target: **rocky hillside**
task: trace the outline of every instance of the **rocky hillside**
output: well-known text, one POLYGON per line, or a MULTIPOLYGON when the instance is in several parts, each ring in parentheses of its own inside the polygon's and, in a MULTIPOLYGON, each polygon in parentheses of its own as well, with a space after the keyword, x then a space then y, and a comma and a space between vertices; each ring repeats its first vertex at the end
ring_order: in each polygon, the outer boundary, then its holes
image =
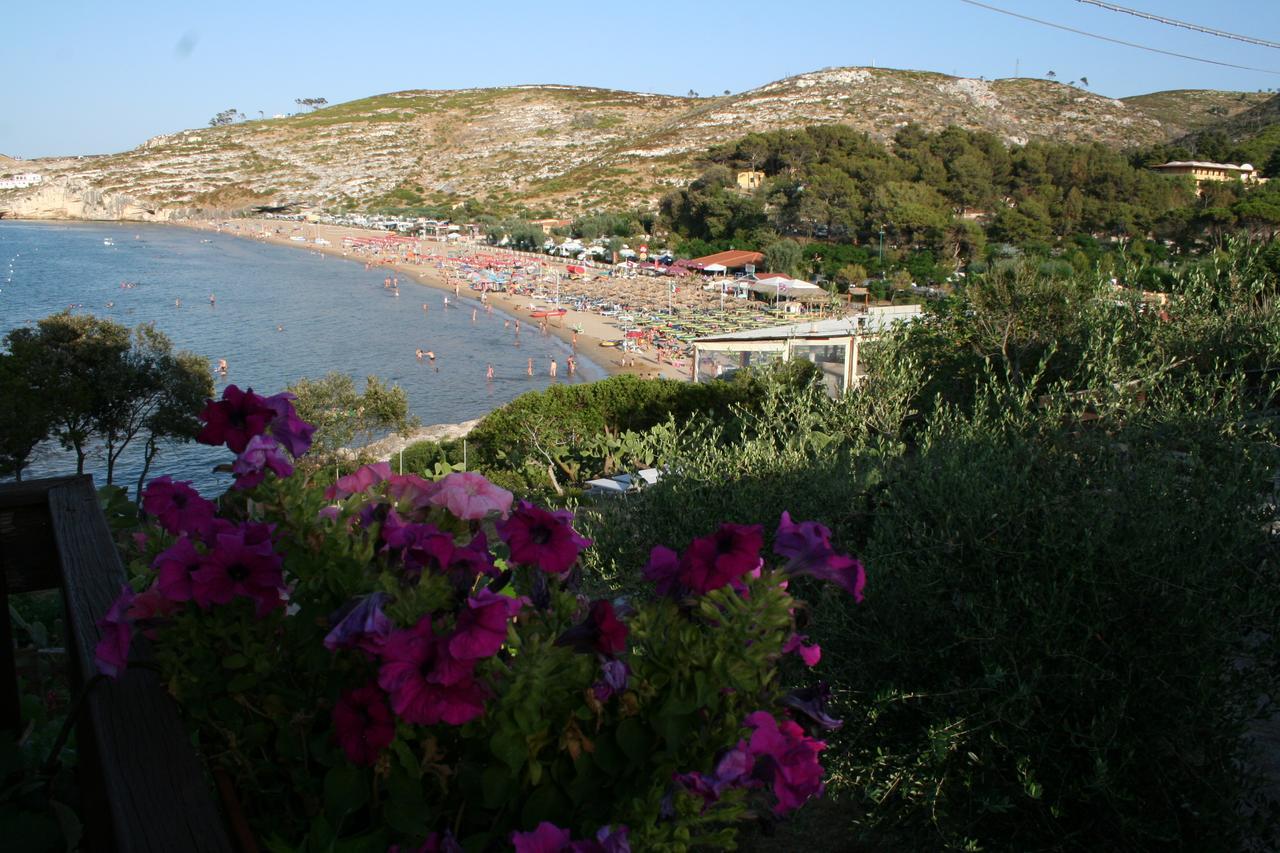
POLYGON ((910 121, 935 130, 950 124, 988 131, 1014 144, 1036 139, 1098 142, 1119 147, 1157 143, 1185 134, 1201 116, 1257 102, 1239 93, 1161 93, 1119 102, 1066 84, 1034 79, 985 81, 927 72, 840 67, 787 78, 741 94, 710 98, 689 98, 567 86, 400 92, 336 105, 309 114, 180 132, 152 139, 135 150, 115 155, 24 161, 21 167, 46 174, 42 190, 0 192, 0 209, 9 215, 162 218, 187 210, 229 210, 251 205, 362 206, 391 197, 406 203, 446 203, 477 197, 505 207, 527 206, 563 212, 647 202, 696 173, 696 157, 709 146, 752 132, 819 123, 843 123, 885 140, 910 121))

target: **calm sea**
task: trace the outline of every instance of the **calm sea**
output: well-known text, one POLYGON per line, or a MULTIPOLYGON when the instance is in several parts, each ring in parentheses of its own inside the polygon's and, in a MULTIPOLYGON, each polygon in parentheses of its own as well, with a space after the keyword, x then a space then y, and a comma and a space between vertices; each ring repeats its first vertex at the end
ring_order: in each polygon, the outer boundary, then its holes
MULTIPOLYGON (((525 392, 559 383, 590 381, 605 376, 602 368, 580 357, 578 377, 565 378, 566 344, 525 324, 518 339, 507 315, 471 310, 480 304, 464 297, 461 307, 443 308, 444 291, 401 280, 398 297, 384 287, 385 270, 365 270, 363 264, 303 250, 166 226, 0 222, 0 334, 66 308, 108 318, 129 326, 152 321, 176 346, 229 364, 227 378, 214 377, 218 394, 227 382, 271 394, 302 377, 317 378, 335 369, 352 376, 360 388, 369 374, 404 388, 412 411, 425 424, 458 422, 478 417, 525 392), (435 367, 415 357, 418 347, 436 353, 435 367), (550 380, 547 369, 551 356, 560 362, 560 378, 550 380), (493 364, 495 379, 486 382, 486 365, 493 364), (527 359, 533 358, 534 377, 526 376, 527 359)), ((165 448, 152 468, 152 476, 164 473, 191 480, 206 494, 224 489, 230 480, 210 470, 230 458, 227 452, 190 444, 165 448)), ((24 476, 46 476, 71 471, 63 454, 49 451, 24 476)), ((127 459, 122 483, 137 478, 137 465, 127 459)))

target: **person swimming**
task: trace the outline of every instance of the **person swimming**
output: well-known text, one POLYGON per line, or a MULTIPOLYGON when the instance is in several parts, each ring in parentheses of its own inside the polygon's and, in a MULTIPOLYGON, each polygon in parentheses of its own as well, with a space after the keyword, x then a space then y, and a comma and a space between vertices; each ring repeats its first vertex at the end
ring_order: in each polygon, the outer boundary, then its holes
POLYGON ((209 301, 210 305, 215 305, 216 303, 216 297, 212 292, 209 297, 209 301))
POLYGON ((416 357, 419 361, 423 359, 425 354, 424 350, 419 347, 416 351, 416 357))
POLYGON ((226 358, 219 359, 217 370, 219 374, 225 376, 228 372, 228 364, 226 358))
POLYGON ((494 369, 491 363, 487 364, 486 379, 488 381, 493 381, 494 377, 494 369))

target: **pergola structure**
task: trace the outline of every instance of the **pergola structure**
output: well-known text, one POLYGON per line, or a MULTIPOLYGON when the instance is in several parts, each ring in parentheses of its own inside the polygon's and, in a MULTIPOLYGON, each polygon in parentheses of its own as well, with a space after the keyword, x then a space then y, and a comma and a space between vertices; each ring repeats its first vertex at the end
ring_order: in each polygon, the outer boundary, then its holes
POLYGON ((829 392, 834 396, 844 393, 857 386, 864 371, 859 372, 859 351, 862 344, 874 339, 897 323, 911 321, 922 313, 918 305, 872 307, 866 312, 842 318, 712 335, 694 339, 693 378, 695 382, 722 376, 725 372, 780 360, 807 359, 819 367, 829 392))

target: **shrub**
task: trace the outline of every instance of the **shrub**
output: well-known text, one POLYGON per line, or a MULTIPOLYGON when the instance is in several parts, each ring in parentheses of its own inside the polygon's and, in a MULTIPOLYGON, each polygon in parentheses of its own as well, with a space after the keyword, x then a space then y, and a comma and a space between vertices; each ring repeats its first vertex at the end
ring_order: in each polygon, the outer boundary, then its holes
POLYGON ((168 477, 150 483, 142 502, 149 522, 134 540, 133 579, 99 623, 98 665, 110 677, 126 667, 135 630, 153 638, 157 664, 212 764, 238 780, 253 825, 274 849, 384 850, 392 843, 427 849, 563 849, 594 851, 721 849, 733 846, 737 823, 764 810, 783 816, 822 791, 821 741, 805 732, 837 728, 819 686, 784 696, 778 671, 783 657, 794 652, 811 667, 820 653, 796 629, 804 606, 786 588, 799 575, 828 580, 860 599, 864 580, 859 562, 833 552, 826 529, 781 518, 771 567, 762 561, 763 530, 725 523, 680 553, 655 546, 645 572, 658 594, 643 601, 588 599, 577 592, 578 554, 591 543, 574 531, 569 511, 547 511, 521 500, 474 473, 454 472, 435 482, 372 464, 338 480, 321 495, 291 471, 312 437, 282 394, 266 399, 231 386, 222 401, 206 406, 201 440, 234 448, 236 483, 218 507, 168 477))

